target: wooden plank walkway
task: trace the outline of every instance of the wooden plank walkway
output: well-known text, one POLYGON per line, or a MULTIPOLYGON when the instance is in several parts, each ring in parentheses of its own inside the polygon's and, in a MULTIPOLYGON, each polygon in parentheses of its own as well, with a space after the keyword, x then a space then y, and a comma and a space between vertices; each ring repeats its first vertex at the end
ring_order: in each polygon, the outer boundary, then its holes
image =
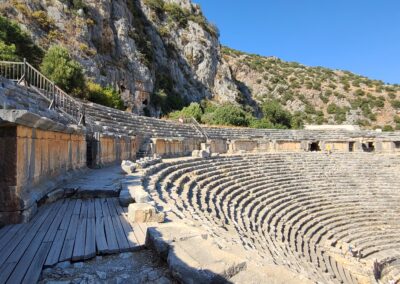
POLYGON ((63 261, 81 261, 95 257, 96 255, 116 253, 137 250, 144 246, 147 224, 131 223, 127 217, 127 208, 122 208, 119 204, 117 198, 97 198, 95 199, 65 199, 41 207, 37 215, 27 224, 10 225, 0 229, 0 283, 37 283, 42 269, 56 264, 63 261))

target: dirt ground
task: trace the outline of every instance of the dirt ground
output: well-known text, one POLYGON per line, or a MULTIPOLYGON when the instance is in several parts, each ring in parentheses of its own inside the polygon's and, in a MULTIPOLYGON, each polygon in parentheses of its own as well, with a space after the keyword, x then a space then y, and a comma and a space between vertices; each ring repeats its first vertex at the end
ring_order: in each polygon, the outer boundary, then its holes
POLYGON ((88 261, 71 263, 70 261, 60 263, 52 268, 47 268, 43 270, 39 284, 61 284, 110 283, 120 284, 125 283, 158 283, 163 284, 176 283, 171 276, 166 263, 159 258, 153 251, 146 249, 141 251, 124 253, 107 256, 100 256, 88 261))

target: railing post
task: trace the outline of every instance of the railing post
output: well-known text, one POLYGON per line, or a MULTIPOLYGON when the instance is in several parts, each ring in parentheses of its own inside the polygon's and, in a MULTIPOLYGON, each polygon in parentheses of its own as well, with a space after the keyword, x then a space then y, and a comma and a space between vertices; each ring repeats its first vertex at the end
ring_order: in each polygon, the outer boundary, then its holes
POLYGON ((28 83, 27 76, 27 69, 26 58, 24 58, 23 61, 23 72, 24 84, 26 87, 28 83))

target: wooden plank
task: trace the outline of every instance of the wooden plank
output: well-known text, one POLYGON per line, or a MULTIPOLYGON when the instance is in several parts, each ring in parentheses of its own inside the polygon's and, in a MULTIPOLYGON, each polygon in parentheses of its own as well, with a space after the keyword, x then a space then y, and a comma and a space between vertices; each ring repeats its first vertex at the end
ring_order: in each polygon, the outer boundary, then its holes
POLYGON ((57 214, 52 223, 44 239, 44 242, 50 242, 54 240, 56 234, 61 222, 62 222, 63 218, 68 207, 68 200, 65 200, 62 204, 60 209, 58 210, 57 214))
POLYGON ((119 248, 121 252, 128 251, 130 247, 126 237, 125 233, 121 224, 120 221, 118 214, 113 202, 112 198, 107 198, 107 202, 110 212, 112 219, 112 221, 119 248))
MULTIPOLYGON (((50 211, 46 218, 40 226, 40 227, 36 234, 29 232, 27 233, 26 238, 19 245, 6 262, 12 263, 16 263, 16 265, 11 275, 10 275, 7 283, 20 283, 22 280, 29 266, 33 261, 47 233, 52 226, 54 220, 57 214, 57 209, 61 202, 54 207, 50 211)), ((41 270, 42 266, 41 264, 40 268, 41 270)))
POLYGON ((73 257, 72 256, 75 240, 75 238, 79 221, 79 217, 82 203, 81 200, 77 200, 74 207, 73 214, 71 218, 71 219, 64 242, 63 246, 59 259, 59 261, 64 261, 69 260, 73 257))
POLYGON ((28 269, 26 274, 22 282, 23 284, 37 283, 40 277, 43 265, 45 261, 47 255, 50 249, 51 244, 49 243, 42 243, 36 255, 28 269))
POLYGON ((29 242, 34 236, 39 229, 41 225, 46 219, 47 215, 53 210, 51 208, 47 210, 43 210, 41 215, 33 222, 31 223, 22 230, 19 233, 9 244, 0 251, 1 258, 0 259, 0 266, 5 262, 18 262, 20 256, 24 251, 29 244, 29 242))
POLYGON ((95 218, 95 204, 93 199, 90 199, 88 202, 88 218, 95 218))
POLYGON ((18 224, 11 226, 11 227, 7 232, 5 235, 0 238, 0 251, 6 246, 8 245, 9 241, 13 239, 16 234, 17 236, 19 232, 25 229, 23 228, 29 225, 25 224, 18 224))
POLYGON ((101 200, 98 198, 97 198, 94 200, 95 204, 95 214, 96 218, 99 218, 103 216, 102 206, 101 204, 101 200))
POLYGON ((84 259, 85 247, 86 230, 87 224, 88 204, 87 201, 83 201, 85 202, 82 202, 82 206, 79 217, 79 221, 77 230, 75 238, 73 254, 72 255, 72 260, 75 261, 84 259))
POLYGON ((66 236, 67 232, 71 219, 72 214, 75 206, 76 200, 69 200, 68 207, 62 222, 52 243, 51 248, 46 259, 44 266, 46 267, 54 265, 58 263, 61 252, 66 236))
POLYGON ((102 254, 106 254, 109 253, 107 241, 105 233, 105 229, 104 218, 102 217, 96 217, 95 230, 96 230, 95 233, 97 251, 102 254))
POLYGON ((10 230, 13 225, 7 225, 0 229, 0 239, 10 230))
MULTIPOLYGON (((92 258, 96 256, 96 240, 95 235, 96 237, 95 231, 95 227, 94 208, 94 202, 93 205, 93 217, 87 219, 86 235, 85 246, 84 255, 84 259, 87 259, 92 258)), ((88 215, 90 216, 90 212, 88 215)), ((89 209, 90 211, 90 206, 89 209)))
POLYGON ((108 253, 114 253, 119 252, 119 249, 115 233, 114 228, 112 222, 112 217, 110 216, 106 216, 105 218, 104 216, 105 233, 107 241, 108 247, 108 253))
POLYGON ((101 198, 101 202, 102 206, 103 216, 110 216, 110 212, 107 204, 107 200, 105 198, 101 198))
POLYGON ((133 249, 138 248, 139 244, 138 239, 137 241, 136 237, 124 211, 117 200, 118 199, 114 199, 114 205, 118 213, 119 218, 125 234, 130 248, 133 249))
POLYGON ((80 199, 78 199, 74 208, 74 210, 73 214, 75 215, 75 214, 79 215, 81 210, 82 200, 80 199))
POLYGON ((12 272, 16 264, 17 263, 6 263, 0 267, 0 283, 6 283, 7 280, 9 276, 12 272))
POLYGON ((133 222, 135 223, 131 223, 131 225, 133 229, 134 234, 137 240, 139 245, 144 245, 145 243, 145 234, 142 230, 142 229, 137 222, 133 222))

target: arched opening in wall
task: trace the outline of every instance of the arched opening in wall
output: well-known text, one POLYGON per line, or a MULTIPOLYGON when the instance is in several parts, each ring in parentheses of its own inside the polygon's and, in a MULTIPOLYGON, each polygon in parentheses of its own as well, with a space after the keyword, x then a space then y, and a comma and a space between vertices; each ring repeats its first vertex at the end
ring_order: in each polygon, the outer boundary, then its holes
POLYGON ((373 152, 375 151, 375 147, 373 142, 364 142, 366 143, 362 143, 362 146, 363 152, 373 152))
POLYGON ((354 148, 355 142, 349 142, 349 152, 354 152, 354 148))
POLYGON ((396 151, 400 151, 400 141, 395 141, 394 143, 394 147, 396 151))
POLYGON ((312 142, 309 146, 309 151, 314 152, 322 151, 321 150, 319 143, 320 142, 312 142))
POLYGON ((148 105, 148 100, 146 99, 141 103, 146 106, 148 105))

